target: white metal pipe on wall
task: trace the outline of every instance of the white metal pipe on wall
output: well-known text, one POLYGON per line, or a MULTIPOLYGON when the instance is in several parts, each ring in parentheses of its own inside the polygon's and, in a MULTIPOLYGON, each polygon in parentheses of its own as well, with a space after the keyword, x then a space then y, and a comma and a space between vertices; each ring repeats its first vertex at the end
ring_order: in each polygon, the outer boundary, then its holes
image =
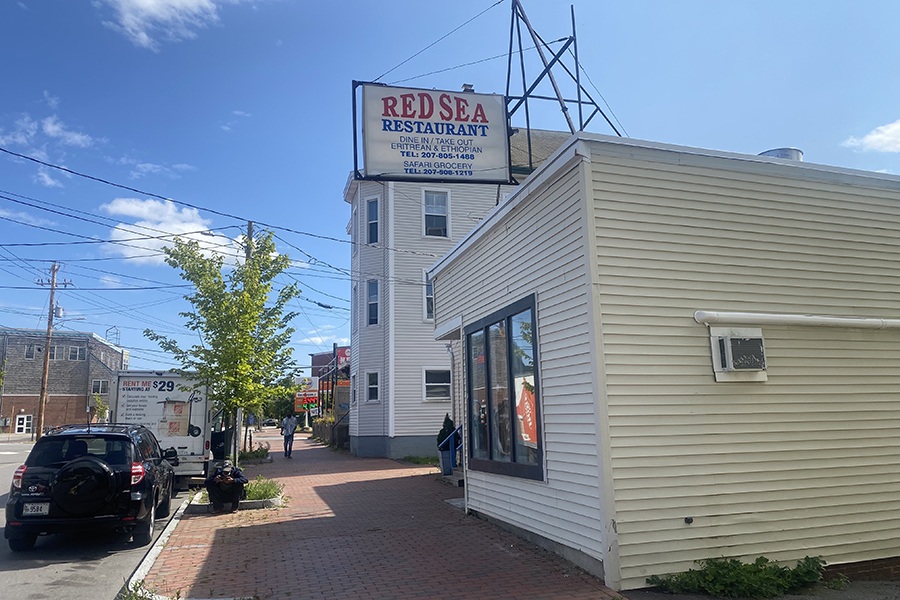
POLYGON ((752 325, 756 326, 771 325, 825 327, 875 329, 887 329, 900 328, 900 319, 886 319, 871 317, 848 317, 813 315, 742 312, 712 311, 697 310, 694 314, 694 321, 708 326, 714 324, 737 325, 752 325))

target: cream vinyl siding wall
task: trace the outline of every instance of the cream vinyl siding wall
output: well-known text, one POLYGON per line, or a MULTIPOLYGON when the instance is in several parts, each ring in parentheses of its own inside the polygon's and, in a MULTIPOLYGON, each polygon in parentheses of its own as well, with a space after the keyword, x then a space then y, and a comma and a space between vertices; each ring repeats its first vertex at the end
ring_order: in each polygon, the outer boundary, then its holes
POLYGON ((723 556, 791 561, 820 554, 828 563, 845 563, 897 556, 900 521, 900 342, 900 331, 762 325, 768 364, 767 383, 714 383, 707 328, 693 321, 694 310, 735 311, 900 318, 900 180, 751 157, 720 156, 592 142, 592 239, 596 245, 594 282, 601 313, 610 447, 623 589, 645 586, 647 575, 685 571, 698 559, 723 556))
MULTIPOLYGON (((394 436, 435 436, 440 429, 445 414, 453 412, 450 402, 424 402, 423 367, 451 369, 451 361, 445 343, 433 340, 434 322, 424 320, 424 271, 448 251, 496 205, 497 185, 469 185, 406 183, 392 183, 395 213, 393 223, 394 247, 413 251, 393 253, 394 268, 391 283, 394 312, 393 316, 394 338, 392 373, 394 385, 394 436), (449 194, 449 238, 424 236, 423 190, 443 191, 449 194)), ((509 187, 500 187, 507 192, 509 187)))
MULTIPOLYGON (((595 362, 591 352, 591 334, 587 325, 590 306, 583 178, 577 164, 571 164, 537 190, 538 199, 527 201, 477 235, 477 240, 463 250, 434 278, 438 324, 461 314, 464 326, 531 294, 535 294, 539 345, 537 357, 540 377, 540 420, 545 458, 545 481, 534 481, 470 470, 466 471, 467 508, 514 525, 579 550, 597 560, 603 560, 601 496, 597 449, 597 413, 592 391, 595 362)), ((466 349, 460 349, 456 375, 461 375, 466 349)))
POLYGON ((386 434, 386 420, 383 413, 387 389, 387 372, 388 364, 385 352, 389 322, 388 300, 386 284, 389 255, 385 248, 390 246, 389 231, 387 225, 389 213, 389 185, 375 182, 360 182, 355 201, 357 220, 354 240, 358 243, 353 271, 358 281, 357 315, 352 316, 358 320, 358 344, 352 344, 352 349, 358 352, 357 369, 358 402, 355 408, 356 418, 350 417, 350 436, 380 436, 386 434), (366 245, 366 201, 376 196, 379 200, 379 244, 371 246, 366 245), (368 303, 367 281, 371 279, 379 279, 379 324, 375 326, 367 325, 368 303), (367 372, 378 372, 381 403, 366 403, 367 372))

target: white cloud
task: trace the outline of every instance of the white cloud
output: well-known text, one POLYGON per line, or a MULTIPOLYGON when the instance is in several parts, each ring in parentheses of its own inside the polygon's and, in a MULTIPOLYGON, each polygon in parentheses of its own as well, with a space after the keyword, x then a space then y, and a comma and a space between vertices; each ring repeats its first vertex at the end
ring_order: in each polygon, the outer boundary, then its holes
POLYGON ((131 258, 140 263, 164 264, 163 247, 173 245, 173 236, 196 241, 207 254, 219 253, 224 255, 230 265, 243 256, 243 251, 236 241, 221 235, 208 235, 211 221, 201 217, 197 209, 180 207, 173 202, 166 200, 126 198, 117 198, 99 208, 104 212, 127 221, 116 225, 110 232, 110 239, 122 242, 109 245, 106 249, 110 254, 131 258))
POLYGON ((11 130, 7 132, 0 128, 0 144, 7 146, 29 146, 34 138, 38 131, 38 125, 29 115, 24 115, 15 121, 11 130))
POLYGON ((889 124, 877 127, 861 138, 851 137, 844 141, 842 146, 882 152, 900 152, 900 119, 889 124))
POLYGON ((175 179, 180 178, 180 172, 196 171, 196 167, 183 163, 174 164, 170 166, 163 164, 151 163, 126 156, 113 160, 117 164, 131 167, 129 174, 130 179, 140 179, 147 175, 156 174, 163 174, 175 179))
POLYGON ((60 181, 52 177, 46 167, 41 167, 34 176, 34 180, 41 185, 51 188, 60 188, 64 187, 60 181))
POLYGON ((34 216, 26 212, 18 211, 11 211, 0 208, 0 217, 2 217, 31 225, 44 226, 50 226, 55 224, 54 221, 34 216))
POLYGON ((92 146, 95 141, 91 136, 80 132, 71 131, 60 121, 56 115, 52 115, 43 119, 41 123, 41 128, 44 134, 49 137, 57 140, 65 145, 86 148, 92 146))
POLYGON ((48 91, 44 90, 43 93, 44 100, 51 109, 54 110, 59 106, 60 100, 58 97, 50 95, 48 91))
POLYGON ((113 288, 119 288, 123 287, 122 281, 119 277, 104 275, 99 278, 101 284, 106 287, 113 288))
MULTIPOLYGON (((104 21, 104 25, 124 35, 132 41, 136 46, 158 52, 160 41, 177 41, 196 38, 196 30, 219 22, 218 7, 224 0, 104 0, 115 12, 115 21, 104 21)), ((231 0, 232 4, 240 0, 231 0)))

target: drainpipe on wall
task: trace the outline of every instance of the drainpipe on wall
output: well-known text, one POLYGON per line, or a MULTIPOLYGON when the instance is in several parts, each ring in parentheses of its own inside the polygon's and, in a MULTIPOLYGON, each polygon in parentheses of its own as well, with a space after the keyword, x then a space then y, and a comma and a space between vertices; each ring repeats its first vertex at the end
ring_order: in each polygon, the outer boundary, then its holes
POLYGON ((452 343, 446 343, 446 350, 450 356, 451 364, 451 385, 450 389, 451 409, 451 417, 458 427, 456 411, 456 396, 455 391, 456 383, 455 358, 452 343))

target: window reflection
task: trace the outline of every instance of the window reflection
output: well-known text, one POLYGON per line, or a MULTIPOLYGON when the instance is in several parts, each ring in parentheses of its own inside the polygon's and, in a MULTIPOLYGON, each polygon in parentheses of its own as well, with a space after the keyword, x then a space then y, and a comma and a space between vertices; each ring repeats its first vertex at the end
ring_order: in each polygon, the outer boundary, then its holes
POLYGON ((471 468, 535 479, 543 479, 542 452, 540 440, 540 403, 536 366, 536 343, 534 327, 534 296, 516 303, 466 328, 467 380, 471 468))

